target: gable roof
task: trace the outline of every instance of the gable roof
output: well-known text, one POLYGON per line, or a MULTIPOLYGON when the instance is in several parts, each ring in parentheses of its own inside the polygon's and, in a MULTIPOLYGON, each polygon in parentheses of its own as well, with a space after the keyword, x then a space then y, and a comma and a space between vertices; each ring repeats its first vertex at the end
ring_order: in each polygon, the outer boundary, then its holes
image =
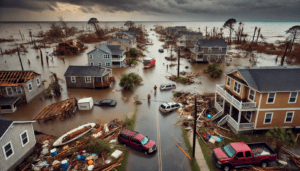
POLYGON ((237 71, 239 72, 244 79, 248 86, 260 92, 268 92, 277 91, 281 92, 290 91, 300 91, 300 67, 291 66, 289 67, 283 67, 279 66, 281 67, 268 67, 248 68, 238 69, 237 71))
POLYGON ((0 118, 0 141, 2 138, 8 130, 13 124, 14 123, 32 123, 36 121, 15 121, 9 120, 2 118, 0 118))
POLYGON ((25 85, 27 81, 34 78, 40 74, 37 73, 33 71, 0 71, 0 86, 21 86, 25 85))
MULTIPOLYGON (((130 37, 134 37, 134 35, 130 34, 132 32, 127 31, 122 32, 116 33, 116 35, 122 35, 122 34, 126 35, 130 37)), ((134 32, 133 31, 133 33, 134 33, 134 32)))
POLYGON ((226 43, 225 39, 199 39, 197 43, 199 45, 202 47, 227 47, 227 43, 226 43))
POLYGON ((122 50, 120 45, 106 45, 110 50, 112 55, 119 55, 123 53, 124 52, 126 51, 124 50, 122 50))
POLYGON ((0 105, 2 106, 7 105, 11 105, 15 103, 20 97, 4 97, 0 98, 0 105))
POLYGON ((70 65, 66 71, 64 75, 65 77, 78 76, 82 76, 82 77, 86 76, 97 77, 101 77, 103 76, 107 73, 111 71, 111 69, 105 68, 101 68, 97 66, 76 66, 70 65))

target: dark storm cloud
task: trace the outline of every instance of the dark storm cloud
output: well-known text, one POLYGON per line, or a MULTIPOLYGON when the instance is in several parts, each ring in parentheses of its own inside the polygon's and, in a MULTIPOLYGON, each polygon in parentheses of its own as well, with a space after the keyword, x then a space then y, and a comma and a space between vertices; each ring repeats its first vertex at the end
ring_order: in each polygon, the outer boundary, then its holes
POLYGON ((260 15, 264 15, 265 18, 271 18, 275 16, 278 18, 284 18, 293 16, 295 18, 300 15, 300 0, 289 0, 288 2, 285 0, 212 0, 84 0, 31 0, 1 0, 0 5, 0 10, 4 8, 12 10, 17 8, 27 10, 35 11, 52 10, 56 10, 57 2, 67 3, 82 6, 78 9, 85 13, 95 13, 100 9, 101 11, 113 13, 121 11, 130 12, 135 12, 133 11, 142 12, 148 14, 154 14, 158 15, 163 14, 167 14, 171 15, 175 14, 180 17, 188 17, 192 15, 198 15, 205 14, 213 16, 228 16, 244 18, 260 18, 260 15))

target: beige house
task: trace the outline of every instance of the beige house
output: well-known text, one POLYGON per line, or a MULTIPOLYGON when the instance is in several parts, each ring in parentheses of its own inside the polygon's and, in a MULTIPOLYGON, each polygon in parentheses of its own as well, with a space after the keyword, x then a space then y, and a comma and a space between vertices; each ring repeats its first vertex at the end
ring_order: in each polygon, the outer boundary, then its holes
POLYGON ((120 45, 122 50, 128 51, 132 48, 137 48, 137 46, 136 37, 132 35, 125 33, 121 32, 123 33, 116 33, 116 38, 111 39, 107 40, 107 44, 110 45, 120 45))
POLYGON ((298 97, 300 89, 300 67, 262 67, 258 68, 253 68, 239 69, 226 74, 225 79, 225 84, 221 85, 217 85, 216 90, 215 107, 219 112, 211 119, 214 120, 221 116, 223 116, 221 120, 217 123, 221 125, 226 123, 235 133, 241 133, 256 130, 261 130, 270 129, 275 126, 279 126, 285 128, 300 128, 300 100, 298 97))

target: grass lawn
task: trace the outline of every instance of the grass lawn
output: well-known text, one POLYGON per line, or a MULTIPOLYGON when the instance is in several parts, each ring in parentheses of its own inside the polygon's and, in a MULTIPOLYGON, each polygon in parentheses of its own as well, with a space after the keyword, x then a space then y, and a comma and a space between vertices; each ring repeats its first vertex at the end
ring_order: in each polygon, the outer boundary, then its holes
POLYGON ((192 158, 193 149, 192 146, 191 146, 187 136, 187 132, 183 127, 182 130, 182 135, 187 148, 188 148, 188 152, 189 156, 193 159, 192 160, 186 159, 189 160, 189 161, 191 168, 192 171, 200 171, 200 168, 197 163, 195 158, 192 158))
POLYGON ((202 150, 202 152, 206 161, 207 164, 210 170, 211 171, 218 171, 218 170, 214 165, 211 155, 211 153, 212 149, 209 147, 207 147, 201 139, 200 140, 198 134, 197 136, 198 142, 202 150))
MULTIPOLYGON (((125 123, 128 127, 128 129, 133 130, 134 130, 137 117, 138 106, 136 106, 135 109, 133 116, 130 118, 126 117, 125 123)), ((126 168, 129 154, 129 150, 125 150, 123 151, 124 153, 124 158, 121 162, 121 165, 115 168, 119 171, 126 171, 126 168)))

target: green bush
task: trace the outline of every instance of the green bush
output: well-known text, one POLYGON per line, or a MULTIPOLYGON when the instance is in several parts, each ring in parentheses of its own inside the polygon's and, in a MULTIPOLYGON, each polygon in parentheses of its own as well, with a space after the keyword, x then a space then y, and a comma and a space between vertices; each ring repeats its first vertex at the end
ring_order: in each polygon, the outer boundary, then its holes
POLYGON ((135 85, 139 84, 144 80, 137 74, 132 73, 122 76, 119 84, 120 86, 125 88, 128 89, 134 86, 135 85))
POLYGON ((136 57, 139 53, 135 48, 131 48, 128 52, 125 53, 127 57, 136 57))
POLYGON ((39 58, 39 56, 36 56, 36 58, 39 58))
POLYGON ((128 63, 131 65, 132 64, 136 65, 137 63, 138 62, 134 59, 130 59, 129 61, 128 59, 128 63))
POLYGON ((277 139, 276 140, 281 142, 287 145, 296 146, 297 143, 296 143, 294 134, 293 133, 291 130, 287 130, 282 128, 283 127, 276 127, 275 125, 275 127, 269 130, 265 135, 267 138, 277 139))
POLYGON ((208 68, 203 69, 204 72, 209 74, 212 78, 220 78, 223 72, 222 69, 220 69, 218 64, 216 63, 212 63, 214 64, 210 64, 206 67, 208 68))
POLYGON ((178 93, 179 92, 175 92, 173 95, 173 97, 177 97, 178 93))
POLYGON ((177 77, 176 80, 176 82, 185 83, 186 82, 186 78, 181 77, 177 77))
POLYGON ((100 154, 103 152, 105 152, 107 154, 111 152, 113 150, 110 147, 110 146, 109 142, 107 142, 101 141, 97 139, 95 140, 89 144, 85 146, 85 148, 87 151, 95 153, 100 154))

